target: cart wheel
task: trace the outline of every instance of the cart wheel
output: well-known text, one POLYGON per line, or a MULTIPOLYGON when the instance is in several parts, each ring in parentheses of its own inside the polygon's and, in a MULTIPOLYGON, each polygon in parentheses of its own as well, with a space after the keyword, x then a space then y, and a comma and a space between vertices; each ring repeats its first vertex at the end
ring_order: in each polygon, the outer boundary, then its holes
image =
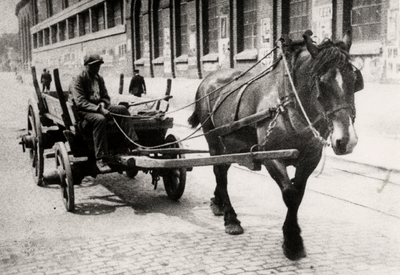
MULTIPOLYGON (((164 186, 167 194, 170 199, 174 200, 178 200, 183 195, 185 187, 186 181, 186 168, 174 168, 170 169, 166 169, 163 173, 162 177, 163 177, 164 186)), ((172 159, 177 158, 185 158, 184 154, 169 154, 163 156, 166 158, 172 159)), ((175 142, 177 139, 175 136, 170 134, 165 138, 165 143, 175 142)), ((179 143, 178 143, 168 146, 170 148, 182 148, 182 145, 179 143)))
POLYGON ((56 170, 59 174, 61 190, 62 196, 66 210, 70 212, 74 211, 74 182, 71 167, 67 150, 63 142, 57 142, 55 145, 55 152, 56 170))
POLYGON ((138 174, 139 170, 135 168, 129 168, 129 169, 125 171, 127 176, 132 179, 135 178, 136 175, 138 174))
POLYGON ((39 115, 39 111, 34 106, 30 104, 28 109, 27 126, 28 134, 32 139, 33 141, 31 146, 28 150, 34 172, 35 182, 37 185, 42 186, 43 184, 44 160, 44 155, 43 138, 41 125, 39 115))

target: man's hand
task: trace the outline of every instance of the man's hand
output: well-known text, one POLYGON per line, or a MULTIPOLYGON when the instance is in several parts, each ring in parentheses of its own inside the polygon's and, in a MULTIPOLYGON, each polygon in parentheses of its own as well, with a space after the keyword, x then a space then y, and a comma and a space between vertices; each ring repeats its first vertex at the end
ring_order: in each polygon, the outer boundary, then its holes
POLYGON ((105 108, 105 103, 101 102, 99 105, 99 112, 106 117, 107 120, 112 120, 112 116, 110 112, 105 108))

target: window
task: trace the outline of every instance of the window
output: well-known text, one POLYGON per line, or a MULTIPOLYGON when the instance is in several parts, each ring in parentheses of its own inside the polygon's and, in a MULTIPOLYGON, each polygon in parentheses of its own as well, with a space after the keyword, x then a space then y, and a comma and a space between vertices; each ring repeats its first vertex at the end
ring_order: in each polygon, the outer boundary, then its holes
POLYGON ((90 21, 89 10, 85 11, 80 14, 79 15, 79 35, 82 36, 86 34, 90 33, 90 21))
POLYGON ((33 47, 34 49, 38 48, 38 34, 36 33, 34 34, 33 35, 33 47))
POLYGON ((64 41, 66 38, 66 21, 62 21, 58 23, 59 29, 59 37, 60 41, 64 41))
POLYGON ((255 49, 257 46, 257 0, 242 0, 238 2, 238 11, 243 11, 238 13, 238 27, 237 31, 239 39, 243 42, 238 42, 238 51, 241 52, 241 51, 255 49))
POLYGON ((353 36, 354 41, 360 42, 364 41, 377 40, 381 39, 382 10, 382 0, 371 0, 367 1, 359 0, 354 0, 353 5, 351 18, 352 22, 353 36))
POLYGON ((38 23, 38 7, 37 0, 32 0, 32 13, 33 25, 39 24, 38 23))
POLYGON ((42 47, 43 45, 43 31, 41 31, 37 34, 39 34, 38 39, 38 43, 39 47, 42 47))
POLYGON ((65 9, 69 7, 69 0, 62 0, 62 9, 65 9))
POLYGON ((53 25, 52 27, 51 25, 51 42, 52 44, 57 43, 58 30, 57 25, 53 25))
POLYGON ((144 50, 143 43, 143 33, 142 29, 143 23, 143 18, 141 12, 141 1, 136 1, 136 3, 134 9, 135 16, 134 21, 134 36, 135 58, 136 60, 140 59, 143 55, 143 48, 144 50))
POLYGON ((157 44, 158 42, 158 55, 155 57, 158 57, 163 56, 164 42, 164 32, 163 25, 162 14, 162 10, 159 10, 158 13, 158 38, 157 44))
POLYGON ((125 44, 118 46, 118 55, 120 58, 125 56, 127 51, 127 49, 126 44, 125 44))
POLYGON ((68 38, 71 39, 77 36, 77 17, 73 17, 69 18, 67 22, 68 22, 68 38))
POLYGON ((175 0, 175 4, 176 36, 176 56, 180 56, 188 53, 187 28, 187 7, 186 3, 181 3, 181 1, 179 0, 175 0))
POLYGON ((45 45, 49 45, 50 43, 50 28, 46 28, 45 30, 44 28, 44 43, 45 45))
POLYGON ((154 57, 157 58, 161 56, 163 56, 163 28, 162 11, 159 7, 159 0, 155 0, 153 6, 153 17, 154 37, 154 57))
POLYGON ((105 21, 104 8, 104 4, 102 4, 97 6, 92 9, 92 32, 95 32, 100 31, 105 29, 105 21))
POLYGON ((203 31, 204 38, 204 54, 214 53, 218 53, 218 11, 217 0, 209 0, 204 2, 203 8, 204 10, 203 24, 204 32, 203 31))
POLYGON ((301 39, 304 33, 308 28, 309 30, 308 13, 308 1, 306 0, 290 0, 290 37, 293 39, 301 39))
POLYGON ((256 48, 257 25, 257 4, 256 0, 248 0, 243 2, 244 6, 243 4, 244 30, 244 49, 252 49, 256 48))
POLYGON ((53 8, 53 0, 46 0, 47 16, 48 18, 52 16, 53 16, 54 13, 53 8))
POLYGON ((112 28, 118 25, 124 24, 123 23, 123 4, 122 0, 116 0, 118 1, 113 0, 115 1, 109 1, 105 4, 107 4, 107 28, 112 28))

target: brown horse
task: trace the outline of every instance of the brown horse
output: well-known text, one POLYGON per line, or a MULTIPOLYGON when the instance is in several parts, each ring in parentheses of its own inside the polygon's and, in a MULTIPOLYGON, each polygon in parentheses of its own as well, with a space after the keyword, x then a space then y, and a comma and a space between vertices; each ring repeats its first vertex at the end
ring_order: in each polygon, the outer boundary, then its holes
MULTIPOLYGON (((282 51, 273 68, 269 73, 253 74, 249 71, 244 73, 233 70, 221 70, 206 76, 197 90, 195 111, 188 120, 192 127, 202 124, 211 155, 248 152, 255 149, 261 150, 296 149, 300 152, 296 159, 270 159, 261 161, 281 189, 283 198, 288 210, 283 227, 284 242, 283 247, 285 255, 293 261, 306 256, 300 229, 297 220, 297 215, 305 190, 307 180, 319 163, 325 140, 330 136, 333 151, 338 155, 350 154, 357 143, 357 138, 353 125, 355 118, 354 94, 362 84, 361 74, 350 64, 349 53, 351 42, 351 32, 347 32, 342 41, 334 43, 328 39, 318 45, 314 44, 309 33, 303 36, 304 40, 296 42, 288 40, 283 42, 280 47, 282 51), (267 115, 228 131, 220 131, 221 127, 262 112, 267 115), (294 178, 290 180, 286 168, 292 164, 296 169, 294 178)), ((231 165, 215 165, 216 188, 210 205, 215 215, 224 215, 226 234, 242 234, 243 230, 231 204, 227 189, 227 171, 231 165)))

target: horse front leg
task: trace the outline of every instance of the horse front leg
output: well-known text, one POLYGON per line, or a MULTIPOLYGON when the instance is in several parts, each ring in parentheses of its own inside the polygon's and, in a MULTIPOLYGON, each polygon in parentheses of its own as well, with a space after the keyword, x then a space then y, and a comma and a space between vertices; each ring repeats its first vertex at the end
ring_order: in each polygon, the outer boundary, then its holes
POLYGON ((288 259, 293 260, 298 260, 306 256, 303 240, 301 236, 301 230, 298 223, 298 210, 303 198, 306 182, 300 182, 295 177, 293 184, 287 185, 282 189, 282 193, 283 199, 287 208, 287 214, 283 226, 283 231, 284 241, 282 246, 285 255, 288 259))
POLYGON ((315 150, 314 152, 309 152, 306 157, 303 157, 302 160, 296 169, 295 176, 290 185, 286 185, 282 191, 284 201, 288 208, 287 215, 283 226, 284 242, 283 246, 285 254, 290 260, 297 260, 306 256, 303 243, 303 240, 300 234, 301 232, 297 219, 298 215, 298 210, 303 198, 308 178, 318 165, 321 155, 319 151, 315 150))
POLYGON ((224 218, 225 232, 232 235, 243 234, 243 229, 240 224, 240 222, 237 218, 237 215, 234 210, 231 204, 227 188, 228 183, 227 178, 227 173, 231 165, 214 165, 214 172, 217 185, 214 194, 214 198, 211 199, 211 208, 215 216, 216 215, 221 215, 223 212, 224 218))
POLYGON ((270 161, 265 161, 265 166, 272 177, 277 183, 281 190, 284 202, 287 207, 287 214, 283 226, 283 235, 284 239, 282 247, 286 257, 291 260, 297 260, 306 256, 306 255, 301 234, 301 230, 298 224, 297 216, 299 207, 303 197, 305 188, 306 180, 301 180, 300 176, 295 177, 292 181, 288 176, 285 163, 275 160, 270 161))

